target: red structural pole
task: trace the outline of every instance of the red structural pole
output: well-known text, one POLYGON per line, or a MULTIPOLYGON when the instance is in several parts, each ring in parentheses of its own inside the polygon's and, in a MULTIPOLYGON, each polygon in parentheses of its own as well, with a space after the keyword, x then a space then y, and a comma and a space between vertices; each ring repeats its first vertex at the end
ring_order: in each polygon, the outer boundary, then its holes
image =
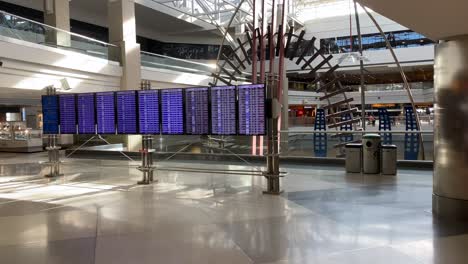
MULTIPOLYGON (((252 18, 253 16, 252 43, 251 51, 252 53, 252 83, 255 84, 258 82, 257 77, 257 65, 258 61, 257 52, 257 37, 258 19, 258 15, 257 4, 259 0, 253 0, 253 11, 252 18)), ((252 142, 251 146, 252 150, 252 155, 256 155, 257 153, 257 136, 252 136, 252 142)), ((260 151, 259 149, 259 153, 260 155, 260 151)))
POLYGON ((258 60, 257 53, 257 35, 258 21, 258 17, 257 2, 260 0, 253 0, 253 15, 252 13, 253 21, 253 28, 252 37, 253 35, 251 51, 252 53, 252 83, 256 84, 258 82, 257 77, 257 64, 258 60))
POLYGON ((274 37, 274 33, 276 30, 276 22, 275 17, 276 19, 275 12, 276 12, 275 5, 276 4, 275 0, 272 0, 272 4, 271 19, 270 27, 269 46, 269 59, 270 63, 269 70, 270 74, 274 73, 274 68, 275 62, 274 57, 275 59, 275 52, 274 37))
MULTIPOLYGON (((279 45, 279 49, 278 70, 278 79, 277 96, 278 100, 282 105, 283 99, 282 101, 283 93, 284 77, 283 72, 285 68, 285 56, 284 51, 285 47, 284 38, 284 33, 286 30, 286 24, 285 13, 287 8, 286 4, 286 0, 282 0, 281 22, 278 33, 282 36, 278 38, 279 42, 277 45, 279 45)), ((278 119, 277 127, 278 125, 278 131, 281 131, 281 122, 282 116, 280 115, 278 119)), ((281 141, 281 132, 278 132, 278 145, 281 141)), ((283 105, 283 107, 289 107, 284 105, 283 105)), ((279 145, 278 148, 279 150, 279 145)))
MULTIPOLYGON (((260 48, 260 78, 259 82, 262 83, 266 83, 266 46, 265 37, 267 25, 267 12, 266 1, 268 0, 258 0, 256 1, 261 1, 261 16, 259 32, 260 32, 259 40, 260 48)), ((259 155, 263 155, 264 151, 263 149, 264 145, 263 136, 259 136, 258 139, 259 151, 259 155)))
POLYGON ((282 34, 280 38, 278 38, 281 42, 276 44, 279 45, 279 52, 278 71, 279 75, 278 88, 278 99, 281 103, 283 93, 283 89, 282 89, 284 81, 283 70, 284 72, 285 67, 284 62, 285 64, 285 56, 284 51, 285 47, 284 38, 284 33, 286 30, 285 9, 286 11, 286 0, 283 0, 282 3, 281 23, 280 28, 278 34, 282 34))
POLYGON ((265 83, 266 79, 265 58, 266 47, 265 42, 265 36, 267 24, 266 18, 267 20, 267 13, 265 0, 260 0, 262 1, 261 8, 262 9, 261 16, 260 31, 260 35, 261 35, 259 39, 260 41, 260 81, 261 83, 265 83))

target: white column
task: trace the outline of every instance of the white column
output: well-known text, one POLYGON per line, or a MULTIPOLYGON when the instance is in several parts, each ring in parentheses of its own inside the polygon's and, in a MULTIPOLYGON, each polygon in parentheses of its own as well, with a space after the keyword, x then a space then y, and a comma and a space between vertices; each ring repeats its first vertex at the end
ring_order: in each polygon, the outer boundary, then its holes
MULTIPOLYGON (((109 42, 119 47, 118 49, 109 49, 109 59, 117 60, 121 63, 123 74, 121 80, 121 90, 136 90, 140 88, 141 76, 141 69, 140 46, 136 41, 135 0, 109 0, 108 5, 108 16, 109 38, 109 42)), ((125 145, 129 151, 136 151, 141 148, 141 136, 135 135, 130 135, 125 137, 125 145)))
POLYGON ((140 55, 140 46, 136 41, 135 7, 134 0, 109 0, 108 5, 109 42, 119 47, 119 50, 111 49, 109 53, 110 59, 119 60, 123 69, 123 74, 121 82, 121 90, 132 90, 139 89, 140 85, 141 64, 140 55))
POLYGON ((69 0, 44 0, 44 23, 53 27, 66 31, 66 32, 58 31, 51 29, 47 29, 46 33, 46 37, 45 41, 50 44, 62 46, 70 46, 71 41, 70 36, 67 32, 69 32, 70 30, 70 13, 69 0))

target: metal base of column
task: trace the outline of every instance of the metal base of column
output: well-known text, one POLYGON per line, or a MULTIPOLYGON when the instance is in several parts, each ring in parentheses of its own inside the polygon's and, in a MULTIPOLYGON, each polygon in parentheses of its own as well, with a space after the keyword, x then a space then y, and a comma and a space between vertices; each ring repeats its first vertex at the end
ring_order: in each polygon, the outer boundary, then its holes
POLYGON ((264 194, 275 195, 280 195, 284 193, 284 190, 281 190, 277 191, 265 191, 261 192, 264 194))
POLYGON ((148 185, 152 183, 157 183, 158 181, 159 180, 155 180, 151 177, 147 179, 144 179, 140 181, 137 182, 138 185, 148 185))
POLYGON ((54 178, 64 176, 64 174, 47 174, 43 176, 46 178, 54 178))
POLYGON ((283 193, 285 191, 279 186, 281 186, 280 179, 279 175, 273 175, 265 173, 262 175, 266 178, 267 182, 267 190, 263 191, 264 194, 277 195, 279 195, 283 193))
POLYGON ((468 221, 468 200, 464 200, 448 198, 433 194, 432 200, 433 214, 434 216, 443 220, 460 221, 468 221))
POLYGON ((137 184, 142 185, 148 185, 154 182, 159 182, 156 180, 154 180, 154 174, 155 168, 153 167, 147 167, 139 166, 137 169, 143 173, 143 178, 142 180, 137 182, 137 184))
POLYGON ((49 167, 49 173, 44 175, 45 178, 51 178, 63 176, 65 175, 62 173, 60 173, 60 166, 61 162, 59 161, 55 161, 57 162, 44 162, 43 164, 49 167))
POLYGON ((137 184, 140 185, 148 185, 152 183, 153 183, 153 181, 147 180, 141 180, 143 181, 138 181, 137 184))

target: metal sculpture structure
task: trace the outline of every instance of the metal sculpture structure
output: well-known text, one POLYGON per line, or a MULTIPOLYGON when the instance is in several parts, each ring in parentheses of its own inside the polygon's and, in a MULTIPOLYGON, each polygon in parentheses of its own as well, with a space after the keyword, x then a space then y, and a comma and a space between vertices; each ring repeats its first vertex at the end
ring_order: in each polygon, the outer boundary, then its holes
MULTIPOLYGON (((316 91, 324 94, 319 99, 326 102, 323 109, 327 111, 328 128, 333 128, 338 130, 344 126, 354 125, 361 119, 353 116, 359 109, 351 106, 352 99, 345 94, 351 89, 340 82, 340 77, 336 72, 340 65, 332 65, 333 55, 325 55, 325 47, 317 48, 315 44, 316 38, 308 40, 304 38, 306 32, 302 30, 298 32, 285 19, 287 4, 286 0, 278 3, 279 10, 275 11, 276 3, 272 0, 271 14, 267 15, 265 1, 259 2, 253 1, 253 22, 243 36, 236 39, 236 44, 230 52, 220 49, 217 64, 218 71, 212 74, 213 78, 211 85, 229 85, 246 79, 253 83, 262 82, 266 84, 267 90, 267 98, 271 105, 272 116, 269 116, 267 138, 267 170, 265 174, 268 183, 267 188, 267 193, 280 193, 279 180, 279 145, 281 117, 281 104, 284 91, 283 87, 286 81, 285 66, 285 60, 295 61, 302 71, 308 70, 310 75, 316 76, 310 85, 314 86, 316 91), (342 121, 342 116, 350 117, 342 121)), ((340 142, 336 147, 344 146, 347 142, 340 142)), ((221 45, 222 47, 226 38, 225 33, 221 45)), ((258 141, 254 138, 253 143, 258 141)), ((261 137, 258 142, 262 141, 261 137)))
MULTIPOLYGON (((229 52, 225 50, 220 54, 217 64, 218 73, 213 73, 214 80, 211 85, 223 84, 227 85, 247 79, 254 83, 258 81, 267 82, 266 77, 269 73, 276 73, 278 77, 277 89, 278 93, 282 92, 281 88, 284 81, 284 74, 278 74, 285 69, 285 62, 286 58, 300 66, 301 71, 308 70, 310 75, 315 75, 315 79, 309 84, 315 87, 315 91, 323 93, 320 100, 325 102, 323 109, 329 111, 326 116, 328 127, 338 130, 342 127, 360 122, 360 118, 356 118, 354 114, 358 112, 358 107, 352 107, 351 103, 354 99, 347 96, 346 92, 351 89, 341 83, 341 78, 336 72, 340 65, 332 65, 333 55, 325 55, 325 47, 317 48, 315 44, 315 37, 307 41, 304 37, 306 33, 303 29, 297 34, 292 26, 285 34, 283 25, 278 26, 278 31, 272 32, 271 22, 267 27, 266 34, 262 34, 260 27, 253 30, 254 34, 249 31, 245 32, 243 39, 237 38, 238 45, 229 52), (266 72, 266 63, 268 59, 270 67, 273 71, 266 72), (341 119, 344 115, 352 118, 341 119), (246 72, 250 66, 252 72, 246 72), (273 69, 276 64, 279 69, 273 69), (260 71, 256 70, 259 65, 260 71)), ((349 142, 343 142, 335 147, 340 147, 349 142)))
MULTIPOLYGON (((386 47, 390 52, 398 69, 403 80, 405 89, 410 100, 412 109, 414 113, 415 124, 416 128, 415 129, 419 132, 418 135, 419 144, 421 149, 421 156, 424 161, 425 158, 424 144, 423 137, 421 131, 421 124, 419 116, 416 110, 415 102, 412 93, 410 85, 402 67, 398 59, 390 42, 382 29, 374 17, 370 12, 367 7, 366 7, 361 4, 356 2, 356 0, 353 0, 356 7, 358 3, 376 27, 384 40, 386 44, 386 47)), ((356 17, 358 17, 358 13, 356 11, 356 17)), ((359 33, 359 40, 361 37, 359 33)))

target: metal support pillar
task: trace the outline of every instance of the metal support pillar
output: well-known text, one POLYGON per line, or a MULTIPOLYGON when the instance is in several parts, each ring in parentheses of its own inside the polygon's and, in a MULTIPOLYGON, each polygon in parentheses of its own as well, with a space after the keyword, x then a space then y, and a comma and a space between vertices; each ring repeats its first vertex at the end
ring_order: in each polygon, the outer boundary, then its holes
POLYGON ((278 98, 278 91, 277 87, 279 79, 277 75, 273 74, 269 74, 266 84, 267 96, 267 100, 271 101, 272 109, 272 113, 267 119, 267 150, 266 159, 267 157, 266 171, 263 173, 267 180, 267 189, 263 192, 266 194, 273 194, 277 195, 283 193, 280 184, 279 159, 278 122, 280 112, 278 98))
MULTIPOLYGON (((365 99, 365 94, 366 90, 365 83, 364 71, 365 71, 363 59, 363 51, 362 38, 360 22, 357 4, 355 0, 354 1, 354 6, 356 23, 356 27, 358 35, 358 44, 360 59, 359 57, 360 67, 360 83, 361 105, 361 116, 362 130, 365 131, 366 129, 366 119, 365 110, 366 106, 365 99)), ((350 44, 353 45, 353 43, 350 44)))
POLYGON ((153 174, 154 170, 153 163, 153 157, 152 153, 155 151, 152 147, 153 141, 153 136, 149 135, 143 135, 142 145, 142 149, 139 151, 141 152, 142 164, 137 168, 143 173, 143 177, 142 180, 137 183, 140 184, 150 184, 154 179, 153 174))
MULTIPOLYGON (((143 179, 137 183, 146 185, 151 183, 154 179, 153 174, 154 170, 153 161, 153 155, 152 155, 155 151, 153 148, 153 135, 142 135, 142 147, 140 151, 141 155, 142 163, 138 168, 143 174, 143 179)), ((141 90, 151 90, 151 83, 148 81, 142 81, 141 86, 141 90)))
POLYGON ((468 116, 466 105, 468 101, 468 35, 451 37, 447 40, 441 41, 436 45, 434 67, 435 109, 434 136, 434 152, 433 202, 432 207, 434 216, 446 220, 468 222, 468 179, 467 175, 468 169, 468 125, 466 121, 468 116))
MULTIPOLYGON (((60 176, 60 152, 59 152, 61 148, 58 144, 58 136, 60 135, 54 134, 49 134, 48 137, 48 141, 46 149, 48 153, 48 162, 44 163, 50 168, 49 173, 44 176, 50 178, 60 176)), ((52 87, 47 87, 46 90, 47 95, 56 95, 56 88, 52 87)))

